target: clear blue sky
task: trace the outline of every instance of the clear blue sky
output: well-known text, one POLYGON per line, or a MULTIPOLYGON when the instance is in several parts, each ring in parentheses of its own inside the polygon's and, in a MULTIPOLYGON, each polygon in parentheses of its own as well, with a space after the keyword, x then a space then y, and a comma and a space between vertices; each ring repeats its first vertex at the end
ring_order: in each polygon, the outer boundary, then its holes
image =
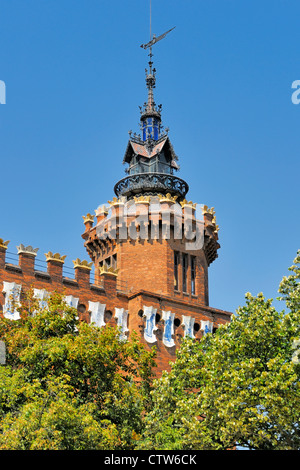
MULTIPOLYGON (((221 246, 219 257, 210 268, 210 305, 233 311, 244 302, 245 291, 255 294, 262 291, 268 297, 276 297, 278 284, 299 249, 299 139, 300 105, 291 104, 292 82, 300 79, 300 4, 299 0, 152 0, 152 31, 158 35, 176 25, 175 30, 156 46, 154 59, 157 70, 156 103, 163 103, 163 123, 170 128, 170 136, 181 167, 179 175, 190 184, 189 200, 215 207, 221 246)), ((42 260, 48 250, 67 255, 66 264, 71 267, 73 258, 87 259, 81 236, 84 229, 82 217, 113 197, 113 185, 125 175, 122 163, 130 129, 138 132, 139 106, 146 100, 145 75, 148 54, 138 46, 149 39, 149 0, 0 0, 0 79, 5 82, 7 91, 6 104, 0 106, 0 194, 1 206, 0 237, 10 241, 9 250, 14 252, 20 243, 40 248, 38 255, 42 260)))

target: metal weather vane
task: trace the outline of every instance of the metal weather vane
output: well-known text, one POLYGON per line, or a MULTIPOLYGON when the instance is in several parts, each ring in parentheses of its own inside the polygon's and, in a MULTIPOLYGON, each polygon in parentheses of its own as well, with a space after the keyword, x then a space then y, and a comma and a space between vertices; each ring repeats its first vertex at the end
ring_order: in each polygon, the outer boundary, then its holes
POLYGON ((174 29, 175 29, 175 25, 174 27, 157 37, 154 34, 152 39, 146 44, 142 44, 140 47, 144 49, 151 48, 152 48, 152 46, 162 39, 170 32, 174 29))
MULTIPOLYGON (((160 122, 161 109, 162 105, 156 106, 153 93, 156 83, 156 70, 153 66, 152 57, 153 59, 152 47, 158 42, 167 36, 175 27, 175 26, 157 37, 153 34, 152 36, 152 9, 151 0, 150 1, 150 41, 139 46, 145 50, 149 49, 149 69, 145 68, 146 76, 146 84, 148 91, 148 100, 144 104, 143 108, 140 106, 141 115, 145 117, 146 115, 151 118, 158 119, 160 122)), ((160 129, 163 127, 159 124, 160 129)))
POLYGON ((152 51, 152 46, 164 38, 165 38, 165 36, 175 28, 175 26, 169 30, 157 37, 156 37, 154 33, 152 36, 152 0, 150 0, 150 40, 148 43, 144 44, 143 43, 140 47, 146 50, 146 49, 150 49, 149 53, 150 61, 150 62, 152 66, 151 60, 153 56, 152 51))

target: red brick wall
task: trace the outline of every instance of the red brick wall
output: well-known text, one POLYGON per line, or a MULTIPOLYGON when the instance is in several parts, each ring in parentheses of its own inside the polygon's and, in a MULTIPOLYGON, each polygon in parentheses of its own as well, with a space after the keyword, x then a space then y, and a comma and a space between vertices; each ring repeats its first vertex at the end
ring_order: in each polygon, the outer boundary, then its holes
MULTIPOLYGON (((22 290, 23 294, 32 287, 39 289, 45 289, 50 292, 55 291, 59 292, 65 295, 72 295, 79 299, 79 304, 83 304, 88 312, 88 301, 99 302, 106 305, 107 310, 114 311, 114 307, 121 308, 127 308, 127 301, 124 297, 119 295, 116 288, 116 277, 108 274, 101 275, 102 284, 95 285, 90 283, 90 273, 87 269, 81 268, 75 268, 75 279, 63 277, 63 263, 52 260, 47 262, 47 272, 43 272, 35 269, 35 261, 34 256, 20 254, 18 266, 9 263, 5 263, 5 250, 0 248, 0 313, 4 302, 4 296, 2 292, 3 286, 3 281, 11 282, 15 282, 22 285, 22 290)), ((84 320, 88 320, 87 312, 84 316, 84 320)))
MULTIPOLYGON (((95 285, 90 282, 90 271, 82 267, 75 267, 75 279, 66 278, 63 273, 63 263, 52 259, 47 262, 47 272, 40 272, 35 267, 35 255, 20 253, 18 265, 8 263, 5 256, 6 250, 0 244, 0 314, 5 300, 2 291, 3 281, 21 283, 23 292, 32 287, 49 291, 56 291, 79 298, 79 305, 85 307, 85 312, 79 314, 80 319, 89 322, 88 301, 99 302, 106 305, 106 310, 113 313, 111 323, 115 325, 114 308, 123 308, 128 311, 128 332, 137 331, 143 343, 148 347, 157 349, 157 374, 160 375, 162 370, 169 369, 169 362, 175 360, 175 353, 185 334, 182 324, 182 315, 189 316, 195 319, 194 336, 199 339, 202 334, 200 327, 201 320, 210 320, 216 328, 219 324, 229 322, 231 313, 208 307, 208 263, 204 249, 189 253, 185 248, 185 240, 175 240, 171 237, 164 240, 160 223, 157 217, 158 239, 152 240, 121 240, 117 239, 98 240, 96 229, 90 221, 85 224, 86 228, 83 237, 88 252, 95 266, 95 285), (187 293, 182 292, 182 265, 179 266, 179 290, 174 292, 174 251, 188 254, 187 281, 187 293), (156 342, 150 344, 144 339, 145 318, 143 312, 145 306, 151 306, 157 309, 157 321, 156 342), (167 347, 163 342, 164 323, 162 319, 162 311, 170 311, 175 314, 174 335, 175 346, 167 347), (104 273, 100 275, 98 264, 115 254, 117 255, 117 271, 113 273, 104 273), (196 256, 196 291, 194 296, 191 292, 191 272, 190 255, 196 256)), ((107 227, 111 226, 112 220, 103 218, 107 221, 107 227)))

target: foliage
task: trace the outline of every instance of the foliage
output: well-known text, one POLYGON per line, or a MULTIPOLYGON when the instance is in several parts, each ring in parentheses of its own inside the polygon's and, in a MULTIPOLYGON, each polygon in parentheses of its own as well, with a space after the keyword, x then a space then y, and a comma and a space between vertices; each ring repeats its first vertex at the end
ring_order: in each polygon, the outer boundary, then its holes
POLYGON ((300 250, 288 275, 284 277, 279 287, 280 300, 286 304, 287 311, 276 311, 271 298, 266 300, 262 294, 246 294, 245 305, 237 310, 230 323, 219 327, 215 334, 206 334, 198 343, 188 338, 183 341, 171 370, 152 383, 152 369, 154 365, 154 353, 145 349, 133 333, 129 341, 121 341, 118 329, 108 326, 100 329, 77 321, 77 311, 65 304, 60 294, 52 294, 47 309, 40 309, 36 300, 30 294, 20 307, 21 320, 15 321, 0 318, 0 338, 5 341, 7 352, 7 366, 0 366, 0 449, 52 449, 67 450, 94 449, 123 450, 127 449, 184 450, 208 449, 215 450, 231 449, 237 446, 252 449, 300 449, 300 250))
POLYGON ((279 287, 280 299, 286 302, 289 312, 277 312, 272 305, 272 300, 266 300, 262 294, 255 297, 248 293, 244 307, 239 308, 229 324, 219 327, 214 335, 208 334, 198 343, 188 340, 184 341, 170 372, 165 372, 160 379, 156 381, 153 392, 153 407, 146 417, 146 429, 138 447, 145 449, 209 449, 218 450, 234 448, 236 444, 251 449, 300 449, 300 389, 299 384, 300 368, 297 349, 300 337, 300 250, 292 267, 290 276, 284 277, 279 287))
POLYGON ((134 334, 129 341, 121 341, 118 329, 110 326, 101 329, 77 320, 77 310, 68 306, 59 294, 54 293, 49 300, 47 309, 40 309, 31 292, 26 301, 22 303, 20 310, 21 320, 13 321, 4 318, 0 318, 0 338, 5 341, 7 352, 7 365, 0 367, 0 449, 59 449, 63 450, 80 449, 133 449, 142 431, 142 414, 149 406, 149 392, 151 384, 151 373, 154 362, 154 352, 147 352, 134 334))

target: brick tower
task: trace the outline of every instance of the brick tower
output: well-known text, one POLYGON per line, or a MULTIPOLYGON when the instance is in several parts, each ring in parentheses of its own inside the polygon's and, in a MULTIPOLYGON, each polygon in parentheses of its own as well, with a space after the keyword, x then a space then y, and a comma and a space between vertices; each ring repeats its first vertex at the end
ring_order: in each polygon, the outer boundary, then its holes
POLYGON ((65 255, 49 252, 45 253, 46 262, 37 258, 38 247, 18 245, 18 264, 12 263, 16 258, 14 254, 7 251, 9 242, 0 237, 0 315, 13 320, 19 321, 18 305, 31 287, 42 308, 46 307, 50 291, 58 291, 63 294, 66 302, 77 309, 79 319, 103 328, 106 324, 119 325, 121 338, 126 340, 132 331, 137 331, 146 347, 157 347, 157 375, 169 367, 169 363, 175 359, 175 352, 184 337, 188 336, 197 340, 207 333, 212 333, 221 324, 229 321, 231 313, 210 307, 208 292, 208 267, 217 257, 217 252, 220 247, 214 209, 203 205, 200 217, 197 211, 197 204, 187 200, 188 184, 174 174, 179 170, 178 161, 167 132, 162 125, 161 106, 156 106, 153 93, 156 82, 156 74, 152 60, 152 46, 167 34, 166 33, 142 47, 149 48, 149 67, 146 71, 147 101, 140 109, 141 136, 131 133, 123 161, 127 165, 126 176, 114 185, 115 195, 107 205, 99 206, 94 215, 90 213, 83 217, 85 230, 82 235, 86 249, 91 261, 77 259, 73 261, 74 278, 68 271, 66 277, 65 255), (94 267, 94 280, 90 275, 94 267))
POLYGON ((95 266, 95 273, 100 281, 102 274, 114 278, 116 291, 127 295, 128 322, 127 326, 129 334, 131 330, 141 331, 143 340, 150 346, 155 344, 158 349, 158 366, 160 370, 168 367, 168 362, 173 359, 176 347, 184 336, 199 338, 207 332, 211 332, 221 323, 229 321, 231 313, 209 308, 208 283, 208 267, 217 257, 217 250, 220 248, 214 208, 202 207, 203 220, 197 219, 197 205, 185 199, 189 189, 187 183, 174 174, 179 170, 178 160, 168 135, 162 124, 161 111, 162 106, 155 103, 153 91, 156 83, 156 73, 152 60, 152 47, 162 36, 141 47, 150 49, 149 67, 146 71, 147 100, 140 109, 140 122, 141 136, 131 132, 123 160, 127 167, 125 171, 127 175, 114 186, 115 197, 105 206, 100 206, 96 211, 97 224, 93 227, 93 217, 88 215, 84 234, 85 246, 90 257, 95 266))

